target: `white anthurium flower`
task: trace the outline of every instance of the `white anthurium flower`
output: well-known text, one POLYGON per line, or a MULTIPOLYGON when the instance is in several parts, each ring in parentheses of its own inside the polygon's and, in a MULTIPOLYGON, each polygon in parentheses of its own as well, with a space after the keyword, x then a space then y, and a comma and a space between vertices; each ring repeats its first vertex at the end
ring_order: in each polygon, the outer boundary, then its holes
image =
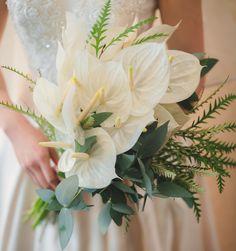
POLYGON ((62 117, 60 113, 61 106, 60 103, 63 98, 63 90, 56 85, 43 78, 39 78, 37 81, 35 88, 34 86, 33 97, 34 103, 36 107, 43 117, 47 119, 49 123, 50 123, 57 129, 61 131, 65 131, 65 126, 62 117))
MULTIPOLYGON (((70 81, 68 81, 66 85, 62 86, 59 85, 59 86, 43 78, 39 78, 37 81, 36 85, 33 92, 33 99, 36 106, 36 107, 43 117, 47 119, 49 123, 50 123, 58 130, 63 132, 66 131, 66 127, 62 116, 62 111, 65 99, 68 94, 69 91, 72 86, 77 86, 74 88, 78 88, 76 83, 77 82, 73 81, 73 77, 70 81)), ((72 112, 74 111, 69 110, 67 112, 72 112)))
POLYGON ((103 126, 108 127, 112 127, 117 119, 119 119, 123 122, 126 121, 130 113, 131 105, 131 94, 129 88, 127 75, 125 73, 121 64, 116 62, 111 62, 105 63, 99 60, 88 53, 84 51, 85 52, 79 52, 76 65, 75 70, 76 77, 81 86, 78 96, 79 101, 83 110, 78 119, 81 123, 91 112, 96 111, 97 113, 104 112, 111 112, 112 114, 107 120, 103 122, 103 126))
POLYGON ((162 104, 162 108, 163 107, 173 116, 175 120, 181 127, 185 125, 190 119, 190 115, 189 117, 188 115, 184 113, 183 109, 181 109, 179 105, 175 103, 171 104, 162 104))
POLYGON ((86 153, 72 153, 71 149, 64 152, 62 156, 58 166, 61 171, 65 172, 66 177, 69 177, 73 175, 77 175, 79 180, 79 186, 86 188, 103 188, 109 185, 113 179, 117 177, 115 170, 116 154, 116 150, 113 142, 111 138, 106 131, 101 128, 94 128, 86 131, 86 138, 93 136, 96 136, 96 142, 94 146, 86 153), (76 160, 71 160, 74 158, 76 160))
POLYGON ((161 103, 174 103, 179 102, 186 99, 192 95, 198 86, 200 81, 200 75, 202 68, 198 59, 193 55, 185 52, 174 50, 169 50, 168 53, 170 64, 170 81, 168 89, 166 93, 161 100, 161 103))
POLYGON ((181 126, 175 121, 175 120, 171 113, 168 112, 163 106, 159 105, 157 105, 154 110, 154 116, 155 118, 158 122, 158 127, 162 125, 168 121, 169 121, 168 127, 168 131, 173 131, 181 126))
POLYGON ((66 16, 66 29, 63 30, 62 35, 62 41, 64 49, 68 50, 69 49, 72 51, 81 50, 85 49, 86 43, 86 41, 88 37, 88 29, 87 29, 85 20, 81 18, 78 18, 73 14, 67 11, 66 16))
POLYGON ((129 150, 134 146, 145 127, 152 122, 155 121, 153 109, 143 116, 139 117, 130 116, 126 122, 122 123, 119 122, 121 121, 117 121, 116 125, 114 127, 106 129, 108 133, 109 133, 113 140, 116 148, 117 155, 118 155, 125 152, 129 150))
POLYGON ((132 102, 131 115, 136 116, 142 116, 155 107, 159 102, 166 92, 169 82, 169 63, 168 58, 164 44, 152 43, 143 44, 132 46, 121 51, 117 57, 114 60, 122 63, 125 71, 129 77, 129 84, 132 97, 132 102))
POLYGON ((160 36, 157 36, 152 39, 148 39, 147 42, 152 42, 163 43, 167 41, 172 35, 179 26, 180 23, 179 22, 176 26, 172 26, 164 24, 155 25, 146 31, 140 34, 135 40, 137 41, 141 41, 145 38, 149 37, 153 37, 156 34, 160 34, 160 36))
POLYGON ((78 118, 81 113, 80 105, 78 97, 79 88, 75 85, 72 85, 64 101, 63 107, 62 110, 62 115, 66 130, 66 133, 77 140, 79 144, 84 145, 85 141, 84 131, 81 126, 78 122, 78 118))

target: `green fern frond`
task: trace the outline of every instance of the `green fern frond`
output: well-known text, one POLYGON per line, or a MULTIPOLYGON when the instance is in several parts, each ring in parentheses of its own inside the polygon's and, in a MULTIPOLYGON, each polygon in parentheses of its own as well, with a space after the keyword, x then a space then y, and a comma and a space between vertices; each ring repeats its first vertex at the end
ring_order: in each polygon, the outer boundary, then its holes
POLYGON ((220 110, 225 110, 235 99, 236 101, 236 95, 232 94, 228 94, 223 97, 220 97, 214 101, 214 104, 210 104, 208 110, 209 111, 204 110, 203 115, 198 117, 197 120, 193 121, 192 126, 191 124, 191 129, 195 128, 199 128, 199 125, 206 123, 207 120, 210 119, 214 118, 214 117, 217 113, 218 115, 220 110))
POLYGON ((199 198, 198 198, 194 196, 193 197, 193 207, 196 219, 197 219, 197 222, 199 222, 201 217, 201 209, 200 205, 199 198))
POLYGON ((99 55, 101 50, 103 49, 104 45, 103 43, 102 43, 106 36, 105 37, 105 33, 107 30, 108 23, 111 13, 111 0, 107 0, 104 6, 101 11, 98 19, 92 28, 89 36, 89 40, 90 42, 93 38, 95 40, 91 42, 91 46, 95 48, 97 58, 99 55))
POLYGON ((223 176, 221 175, 220 174, 217 178, 217 183, 219 192, 222 193, 224 189, 225 185, 225 180, 223 176))
POLYGON ((151 41, 155 39, 168 36, 167 34, 163 33, 157 33, 152 35, 151 35, 143 37, 143 38, 136 40, 132 43, 132 45, 136 45, 151 41))
POLYGON ((194 113, 196 112, 206 104, 210 102, 215 96, 223 87, 227 82, 229 78, 229 75, 224 82, 208 97, 203 101, 201 103, 194 107, 193 111, 194 113))
POLYGON ((121 33, 115 37, 113 38, 112 39, 106 46, 104 50, 118 42, 119 42, 123 40, 128 37, 129 34, 134 32, 141 28, 142 27, 147 24, 149 24, 156 20, 156 17, 151 17, 140 21, 136 24, 131 26, 126 29, 121 33))
POLYGON ((126 221, 125 226, 125 231, 128 232, 130 225, 131 220, 129 215, 126 215, 124 216, 126 221))
POLYGON ((166 178, 170 178, 171 180, 175 179, 176 175, 176 173, 170 170, 169 170, 163 165, 156 164, 155 162, 152 162, 152 166, 151 164, 153 170, 157 175, 162 176, 166 178))
POLYGON ((236 130, 236 123, 234 122, 226 122, 226 123, 213 126, 206 129, 203 129, 195 132, 198 134, 201 135, 209 135, 209 134, 213 135, 226 132, 235 132, 236 130))
POLYGON ((35 81, 27 74, 20 71, 15 68, 8 66, 2 65, 4 66, 0 66, 3 68, 13 72, 17 74, 25 79, 29 82, 34 85, 36 84, 36 81, 35 81))
POLYGON ((198 185, 194 180, 192 176, 191 178, 190 176, 183 173, 180 174, 179 173, 175 179, 175 182, 182 186, 183 187, 184 187, 189 191, 193 193, 199 193, 203 192, 203 188, 198 185))
POLYGON ((20 105, 14 104, 12 104, 6 101, 0 101, 0 106, 2 106, 6 108, 22 114, 27 116, 34 120, 39 126, 50 140, 54 140, 55 139, 55 135, 53 126, 48 123, 43 117, 38 115, 33 111, 28 108, 24 108, 20 105))

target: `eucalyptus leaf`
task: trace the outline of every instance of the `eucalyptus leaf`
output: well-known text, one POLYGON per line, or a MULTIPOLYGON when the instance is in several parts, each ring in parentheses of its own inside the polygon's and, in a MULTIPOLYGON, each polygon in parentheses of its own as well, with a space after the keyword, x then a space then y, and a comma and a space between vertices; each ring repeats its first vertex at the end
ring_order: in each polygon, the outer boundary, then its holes
POLYGON ((55 191, 56 197, 60 204, 64 206, 64 207, 68 207, 73 200, 79 188, 79 184, 77 175, 74 175, 61 181, 59 185, 57 186, 55 191))
POLYGON ((73 232, 73 218, 69 209, 63 207, 59 214, 58 218, 59 230, 59 234, 60 244, 63 251, 67 245, 68 244, 70 239, 73 232))
POLYGON ((153 130, 153 131, 142 138, 141 145, 138 151, 138 156, 143 159, 146 158, 152 157, 163 145, 165 143, 168 131, 168 125, 169 121, 159 127, 155 130, 153 130))
POLYGON ((60 211, 61 210, 63 206, 57 201, 56 197, 55 196, 53 200, 52 198, 52 201, 48 204, 47 209, 47 210, 52 211, 60 211))
POLYGON ((112 209, 116 211, 126 215, 130 215, 134 214, 134 210, 126 204, 122 203, 115 203, 117 204, 112 204, 112 209))
POLYGON ((112 184, 117 188, 122 191, 126 193, 132 194, 136 194, 136 192, 131 188, 125 184, 121 182, 117 181, 113 181, 113 182, 112 184))
POLYGON ((54 191, 53 191, 49 189, 37 189, 36 192, 38 195, 43 201, 48 203, 51 202, 51 201, 55 195, 54 191))
POLYGON ((192 198, 183 198, 183 199, 189 208, 193 208, 194 204, 194 199, 192 198))
POLYGON ((210 69, 211 71, 213 67, 217 64, 219 60, 214 58, 206 58, 208 59, 204 59, 200 60, 200 64, 205 67, 202 69, 201 76, 202 77, 209 73, 210 69))
POLYGON ((110 213, 112 220, 117 224, 115 225, 121 226, 122 224, 122 216, 124 216, 120 213, 116 211, 111 208, 110 213))
POLYGON ((111 222, 111 218, 112 220, 110 213, 111 207, 111 203, 107 203, 101 210, 99 215, 98 220, 100 231, 104 234, 106 233, 111 222))
POLYGON ((158 189, 162 195, 170 197, 176 197, 187 198, 191 198, 194 196, 191 193, 184 188, 172 182, 163 182, 158 184, 158 189))
POLYGON ((147 174, 146 173, 145 167, 141 159, 138 158, 138 160, 141 172, 143 177, 143 181, 145 186, 146 192, 150 198, 151 196, 152 198, 152 185, 151 180, 147 174))
POLYGON ((76 210, 80 210, 83 211, 88 209, 88 207, 86 203, 85 203, 81 194, 77 195, 79 196, 76 196, 70 205, 70 209, 76 210))
POLYGON ((94 122, 93 127, 97 127, 99 126, 113 114, 110 112, 103 112, 101 113, 97 113, 92 115, 92 116, 94 120, 94 122))
POLYGON ((135 159, 135 156, 134 155, 122 154, 117 157, 117 161, 116 164, 118 169, 123 173, 128 169, 130 168, 133 163, 135 159))

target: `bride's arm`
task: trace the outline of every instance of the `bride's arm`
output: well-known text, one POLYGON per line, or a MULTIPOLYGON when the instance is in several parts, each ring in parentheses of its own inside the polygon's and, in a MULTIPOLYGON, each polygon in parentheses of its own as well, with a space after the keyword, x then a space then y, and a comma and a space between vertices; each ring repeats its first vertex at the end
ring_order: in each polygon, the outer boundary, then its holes
MULTIPOLYGON (((204 52, 204 45, 203 28, 201 0, 159 0, 159 7, 161 12, 161 16, 164 23, 172 25, 176 25, 180 20, 182 20, 181 24, 177 30, 168 42, 169 49, 177 49, 191 53, 198 52, 204 52)), ((204 87, 203 81, 202 80, 197 92, 201 93, 204 87)))
MULTIPOLYGON (((54 162, 56 166, 57 162, 57 156, 54 150, 48 149, 43 148, 38 145, 38 142, 47 140, 43 134, 39 130, 35 128, 29 123, 25 117, 20 114, 14 112, 0 107, 0 128, 2 128, 8 136, 11 141, 15 151, 17 157, 20 164, 26 171, 32 179, 38 186, 46 188, 54 188, 58 182, 58 178, 54 169, 50 167, 50 160, 51 158, 54 162)), ((4 0, 0 0, 0 43, 2 38, 2 37, 7 17, 7 11, 4 0)), ((11 102, 11 101, 8 95, 3 76, 0 69, 0 101, 6 101, 11 102)))

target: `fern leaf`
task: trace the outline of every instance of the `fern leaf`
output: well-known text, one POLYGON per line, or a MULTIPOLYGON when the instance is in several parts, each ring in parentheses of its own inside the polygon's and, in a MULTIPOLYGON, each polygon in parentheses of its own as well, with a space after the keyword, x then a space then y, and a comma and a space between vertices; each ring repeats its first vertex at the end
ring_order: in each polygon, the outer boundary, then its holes
POLYGON ((224 189, 225 185, 225 181, 223 176, 221 175, 219 175, 217 179, 217 183, 219 192, 222 193, 224 189))
POLYGON ((8 66, 2 65, 4 66, 0 66, 3 68, 13 72, 17 74, 25 79, 29 82, 34 85, 36 84, 36 81, 35 81, 27 74, 20 71, 15 68, 8 66))
POLYGON ((161 165, 155 164, 155 162, 152 163, 152 168, 154 172, 160 176, 162 176, 166 178, 170 178, 171 180, 175 179, 176 175, 176 173, 172 171, 167 169, 164 165, 161 165))
POLYGON ((195 215, 196 218, 198 223, 199 223, 201 216, 201 210, 200 205, 199 198, 198 198, 194 196, 193 199, 193 207, 195 215))
POLYGON ((223 97, 220 97, 214 101, 214 104, 210 104, 208 110, 209 111, 204 110, 203 115, 198 117, 198 119, 192 122, 191 129, 195 128, 199 128, 199 125, 202 124, 206 123, 206 120, 214 118, 214 117, 217 113, 218 115, 220 110, 225 110, 235 99, 236 101, 236 95, 232 94, 228 94, 223 97))
POLYGON ((111 46, 123 40, 128 37, 129 34, 134 32, 136 31, 145 25, 148 24, 152 23, 156 18, 157 17, 151 17, 140 21, 136 24, 131 26, 126 29, 121 33, 115 37, 106 45, 105 49, 106 49, 111 46))
POLYGON ((20 105, 12 104, 8 102, 0 101, 0 106, 2 106, 6 108, 22 114, 27 116, 34 120, 39 126, 50 140, 54 140, 55 139, 55 135, 53 126, 51 125, 41 116, 36 115, 36 113, 28 108, 24 108, 20 105))
POLYGON ((107 0, 104 6, 101 11, 98 19, 92 28, 89 36, 89 40, 90 42, 93 38, 94 40, 91 44, 91 46, 95 48, 97 58, 99 56, 100 52, 104 46, 102 43, 106 36, 105 37, 105 33, 107 30, 108 23, 111 13, 111 0, 107 0))
POLYGON ((196 112, 206 104, 210 102, 208 101, 211 101, 215 96, 223 87, 227 82, 229 78, 229 75, 224 82, 208 97, 198 105, 194 107, 193 111, 194 113, 196 112))
POLYGON ((150 35, 134 41, 132 44, 132 45, 136 45, 151 41, 158 38, 163 37, 169 36, 167 34, 163 33, 155 33, 157 34, 150 35))

